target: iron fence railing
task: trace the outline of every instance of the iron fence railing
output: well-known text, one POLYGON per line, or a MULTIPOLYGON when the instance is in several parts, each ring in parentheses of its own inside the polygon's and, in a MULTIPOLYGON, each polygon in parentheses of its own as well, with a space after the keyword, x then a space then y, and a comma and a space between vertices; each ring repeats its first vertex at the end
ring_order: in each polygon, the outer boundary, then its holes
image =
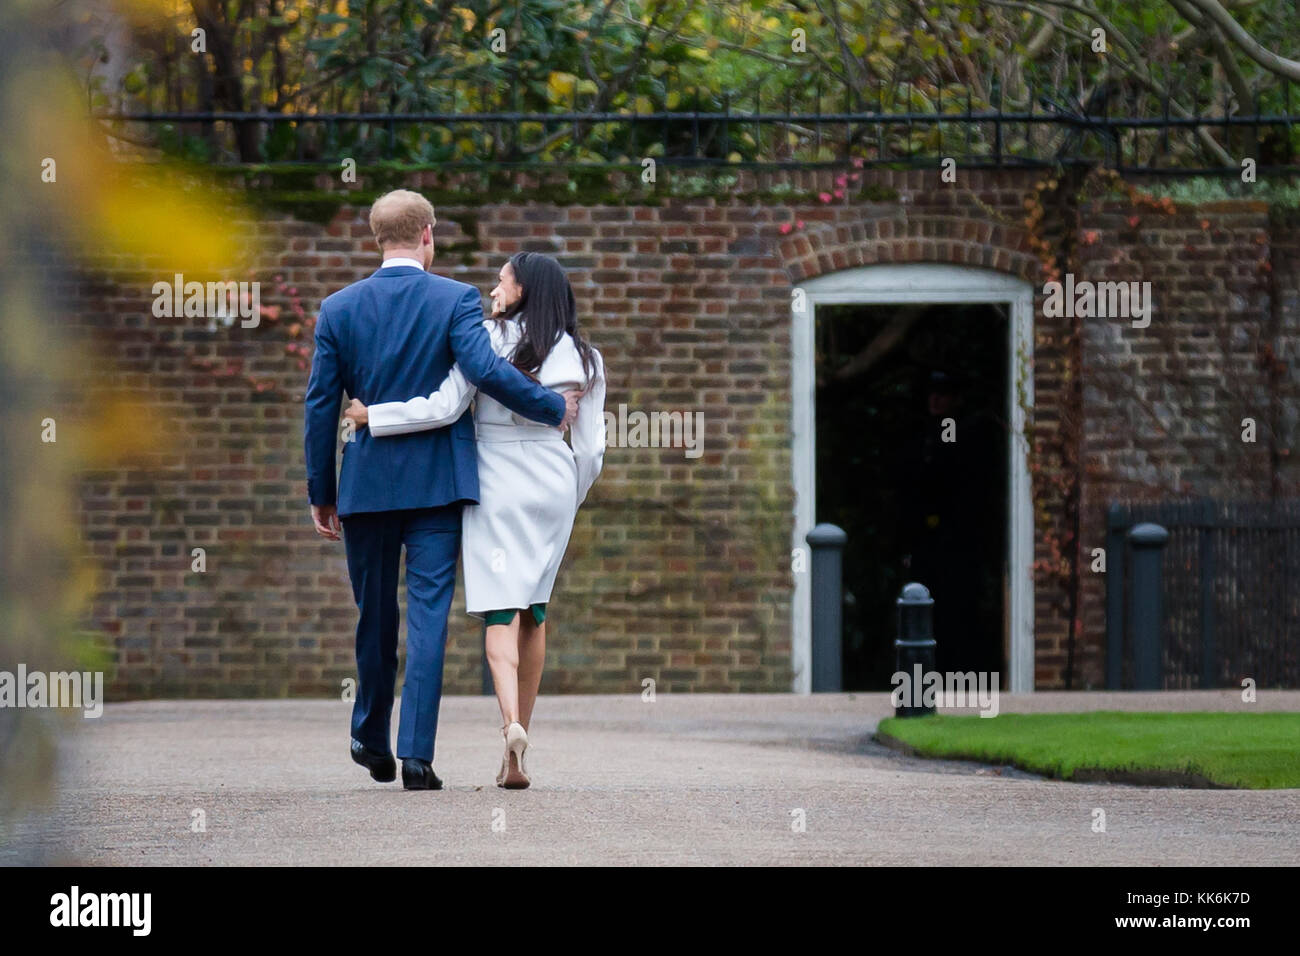
POLYGON ((1161 612, 1158 680, 1163 689, 1240 687, 1242 679, 1253 678, 1257 687, 1300 688, 1300 498, 1260 502, 1205 500, 1185 502, 1128 502, 1111 504, 1108 514, 1107 554, 1107 685, 1113 689, 1135 688, 1135 656, 1141 653, 1132 631, 1133 603, 1155 601, 1161 612), (1132 526, 1146 522, 1157 524, 1169 532, 1159 563, 1161 584, 1158 593, 1134 593, 1132 551, 1125 534, 1132 526))
POLYGON ((630 113, 573 109, 563 112, 443 112, 327 113, 111 111, 95 114, 108 130, 122 139, 217 164, 337 164, 341 160, 404 162, 464 168, 570 165, 633 167, 647 157, 675 167, 810 168, 840 166, 855 160, 864 165, 934 166, 951 157, 964 167, 1104 165, 1123 171, 1198 174, 1240 174, 1239 157, 1254 158, 1260 171, 1295 170, 1300 166, 1300 115, 1292 112, 1289 82, 1271 99, 1280 108, 1267 112, 1234 110, 1227 101, 1210 114, 1194 103, 1194 115, 1175 115, 1167 98, 1159 116, 1112 113, 1112 97, 1086 107, 1031 90, 1023 107, 1007 110, 999 92, 990 108, 974 109, 972 102, 945 101, 942 89, 919 110, 911 98, 853 112, 765 110, 759 96, 749 112, 734 107, 729 98, 718 111, 630 113), (1222 140, 1233 166, 1184 137, 1175 143, 1178 131, 1206 129, 1222 140))

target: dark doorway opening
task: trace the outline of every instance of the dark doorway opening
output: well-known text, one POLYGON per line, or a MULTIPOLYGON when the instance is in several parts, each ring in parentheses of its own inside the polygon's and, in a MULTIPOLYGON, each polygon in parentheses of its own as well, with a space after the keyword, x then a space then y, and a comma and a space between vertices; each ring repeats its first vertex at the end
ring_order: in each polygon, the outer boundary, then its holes
POLYGON ((894 667, 895 601, 904 583, 920 580, 933 595, 939 671, 1004 671, 1009 595, 1007 560, 1009 309, 1001 304, 919 304, 911 305, 819 305, 816 310, 816 521, 838 524, 849 536, 844 555, 844 689, 888 691, 894 667))

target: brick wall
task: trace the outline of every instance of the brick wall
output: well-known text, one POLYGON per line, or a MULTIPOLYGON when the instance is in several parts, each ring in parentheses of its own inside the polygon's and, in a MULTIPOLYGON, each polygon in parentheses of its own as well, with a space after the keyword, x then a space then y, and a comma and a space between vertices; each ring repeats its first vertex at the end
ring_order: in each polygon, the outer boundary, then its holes
MULTIPOLYGON (((1090 479, 1083 484, 1083 537, 1086 551, 1105 546, 1107 503, 1116 499, 1173 499, 1203 496, 1262 499, 1300 493, 1300 469, 1296 462, 1300 400, 1300 313, 1295 292, 1300 283, 1295 215, 1271 215, 1265 203, 1213 203, 1167 212, 1133 208, 1129 203, 1099 202, 1083 210, 1084 231, 1075 272, 1097 279, 1150 280, 1155 307, 1149 328, 1138 329, 1125 322, 1091 322, 1084 324, 1083 461, 1090 479), (1243 441, 1243 419, 1256 422, 1255 442, 1243 441), (1264 360, 1271 353, 1282 365, 1264 360)), ((1095 686, 1104 683, 1104 576, 1085 571, 1082 581, 1082 678, 1095 686)), ((1056 651, 1042 662, 1055 667, 1061 655, 1056 651)))
MULTIPOLYGON (((958 262, 1011 272, 1042 286, 1042 263, 1023 221, 1036 173, 972 173, 961 186, 937 187, 933 172, 864 172, 841 199, 833 173, 789 173, 781 178, 793 200, 734 198, 669 198, 621 205, 492 200, 481 194, 438 206, 436 270, 487 290, 503 258, 522 248, 556 254, 570 270, 584 326, 605 355, 611 377, 607 408, 704 412, 704 454, 689 461, 680 448, 609 448, 602 476, 581 512, 552 603, 544 692, 632 692, 649 676, 668 691, 772 691, 791 687, 790 283, 849 266, 908 261, 958 262)), ((323 225, 261 205, 246 277, 263 282, 263 301, 283 306, 280 318, 252 330, 152 316, 152 282, 172 276, 167 264, 102 261, 80 282, 72 315, 98 359, 80 401, 136 400, 153 443, 128 466, 85 476, 81 500, 85 540, 101 578, 91 622, 116 668, 112 696, 326 695, 352 675, 354 612, 341 547, 315 538, 307 515, 301 448, 303 369, 290 304, 295 294, 310 316, 326 294, 371 272, 378 264, 361 207, 343 206, 323 225), (207 571, 191 571, 193 547, 206 549, 207 571)), ((1109 495, 1162 485, 1219 487, 1238 456, 1258 472, 1260 448, 1243 451, 1221 430, 1191 442, 1180 411, 1200 395, 1178 367, 1167 382, 1148 374, 1170 346, 1207 376, 1222 357, 1200 351, 1221 323, 1250 339, 1256 326, 1284 317, 1290 350, 1295 346, 1295 229, 1280 231, 1261 207, 1238 204, 1129 221, 1125 207, 1100 201, 1057 215, 1044 235, 1077 271, 1105 268, 1159 283, 1156 318, 1145 336, 1110 327, 1087 328, 1083 344, 1088 368, 1108 363, 1131 372, 1144 402, 1169 408, 1180 430, 1148 434, 1136 408, 1084 390, 1086 461, 1098 474, 1084 491, 1084 543, 1104 536, 1098 521, 1109 495), (1270 276, 1258 263, 1286 259, 1270 276)), ((1074 394, 1059 373, 1064 325, 1042 320, 1035 350, 1036 419, 1049 432, 1074 394)), ((1039 687, 1061 684, 1068 622, 1060 587, 1043 585, 1036 601, 1036 661, 1039 687)), ((480 685, 480 641, 458 598, 446 666, 448 692, 476 693, 480 685)), ((1084 578, 1077 673, 1096 684, 1103 670, 1099 581, 1084 578)), ((1059 520, 1060 498, 1049 472, 1038 480, 1040 531, 1059 520)), ((1233 354, 1244 376, 1250 361, 1249 342, 1233 354)), ((1222 419, 1237 414, 1224 399, 1222 419)))

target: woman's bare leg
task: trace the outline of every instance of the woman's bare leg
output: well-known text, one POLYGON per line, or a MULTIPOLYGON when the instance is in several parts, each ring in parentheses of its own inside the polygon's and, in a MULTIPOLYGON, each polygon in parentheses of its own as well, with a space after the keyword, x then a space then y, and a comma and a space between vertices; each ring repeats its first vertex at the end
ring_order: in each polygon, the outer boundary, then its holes
POLYGON ((519 616, 520 626, 518 640, 518 685, 520 722, 527 731, 538 693, 545 657, 545 620, 539 625, 535 623, 530 611, 526 611, 519 616))
POLYGON ((487 626, 485 639, 487 658, 504 725, 520 720, 519 704, 520 670, 519 635, 521 615, 517 613, 510 624, 487 626))

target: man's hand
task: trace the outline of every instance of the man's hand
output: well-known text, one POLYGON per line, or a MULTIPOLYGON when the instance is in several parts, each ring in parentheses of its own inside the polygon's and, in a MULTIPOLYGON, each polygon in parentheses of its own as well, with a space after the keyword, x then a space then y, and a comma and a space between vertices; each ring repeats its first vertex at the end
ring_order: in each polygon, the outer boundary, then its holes
POLYGON ((334 541, 340 540, 341 532, 341 527, 336 505, 323 506, 311 505, 311 512, 315 529, 321 536, 334 541))
POLYGON ((575 423, 578 416, 578 403, 585 394, 585 391, 569 390, 561 393, 565 401, 566 409, 564 418, 557 428, 562 432, 575 423))
POLYGON ((343 417, 352 420, 357 428, 363 427, 368 424, 368 409, 358 398, 352 398, 349 405, 343 414, 343 417))

